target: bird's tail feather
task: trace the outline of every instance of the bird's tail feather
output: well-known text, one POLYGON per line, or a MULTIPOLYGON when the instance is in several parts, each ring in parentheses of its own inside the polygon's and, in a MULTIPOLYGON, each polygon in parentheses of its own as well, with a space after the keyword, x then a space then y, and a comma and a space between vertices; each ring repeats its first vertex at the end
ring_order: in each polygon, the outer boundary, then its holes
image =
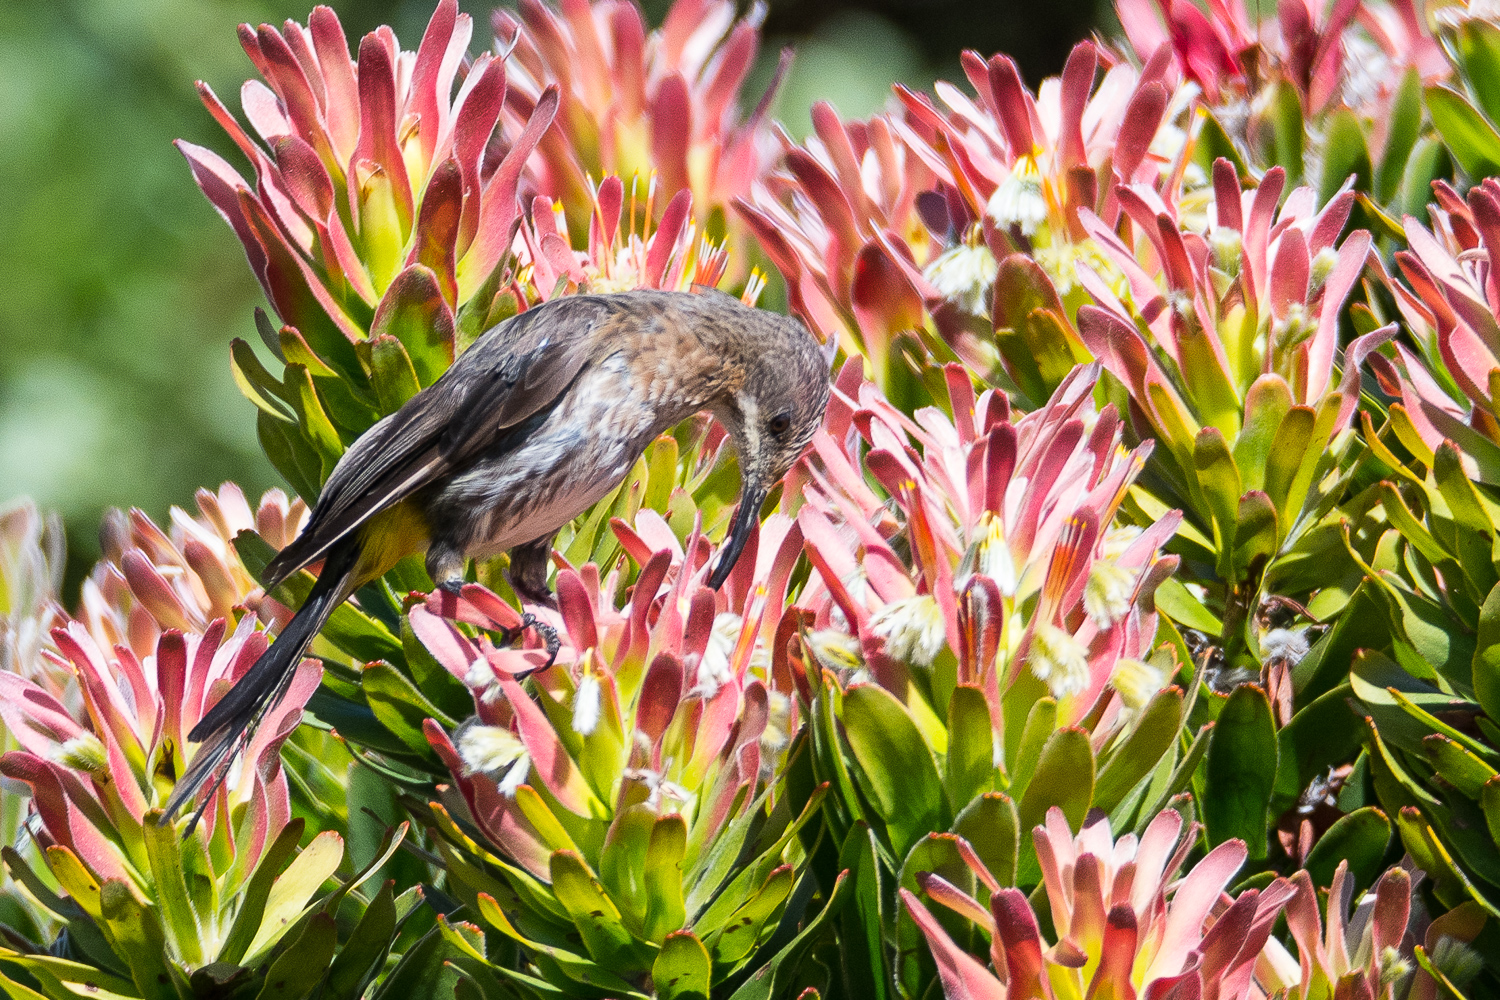
POLYGON ((263 716, 277 705, 284 696, 306 649, 332 613, 352 592, 359 551, 358 543, 347 544, 330 554, 319 577, 300 609, 245 675, 202 718, 187 735, 188 741, 201 744, 186 772, 178 779, 160 821, 167 824, 183 805, 207 789, 187 831, 192 831, 218 786, 226 779, 229 764, 251 737, 263 716))

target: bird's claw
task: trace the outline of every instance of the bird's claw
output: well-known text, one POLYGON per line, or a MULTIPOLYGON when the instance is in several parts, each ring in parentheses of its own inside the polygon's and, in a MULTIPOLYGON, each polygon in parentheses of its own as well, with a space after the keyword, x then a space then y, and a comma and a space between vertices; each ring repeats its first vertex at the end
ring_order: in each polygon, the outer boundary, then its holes
POLYGON ((441 581, 437 583, 437 588, 446 594, 456 597, 461 596, 462 589, 466 582, 461 579, 450 579, 441 581))
POLYGON ((504 630, 503 637, 506 644, 513 642, 528 628, 532 629, 542 638, 548 657, 543 665, 516 674, 515 679, 520 682, 535 672, 549 668, 553 665, 560 649, 560 638, 556 629, 529 612, 522 614, 521 623, 513 629, 504 630))

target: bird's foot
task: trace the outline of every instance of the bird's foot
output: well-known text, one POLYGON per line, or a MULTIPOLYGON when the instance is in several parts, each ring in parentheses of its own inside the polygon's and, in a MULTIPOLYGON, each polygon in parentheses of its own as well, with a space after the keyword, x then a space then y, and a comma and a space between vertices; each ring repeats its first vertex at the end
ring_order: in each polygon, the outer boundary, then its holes
POLYGON ((503 637, 507 645, 515 640, 528 628, 533 629, 542 639, 549 658, 540 666, 515 674, 515 680, 519 682, 537 671, 548 669, 553 665, 560 649, 560 638, 557 629, 528 612, 523 614, 520 625, 503 633, 503 637))
POLYGON ((543 584, 539 587, 529 586, 525 580, 512 577, 510 581, 513 589, 523 603, 536 605, 553 610, 557 610, 557 603, 554 593, 543 584))
POLYGON ((460 596, 465 582, 462 578, 456 579, 447 579, 437 582, 437 588, 447 594, 456 597, 460 596))

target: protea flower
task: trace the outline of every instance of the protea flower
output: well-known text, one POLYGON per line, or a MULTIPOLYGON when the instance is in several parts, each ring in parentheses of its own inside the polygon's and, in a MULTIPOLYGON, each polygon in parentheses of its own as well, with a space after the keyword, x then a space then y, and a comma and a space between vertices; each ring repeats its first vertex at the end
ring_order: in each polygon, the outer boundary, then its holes
POLYGON ((1080 308, 1077 328, 1088 349, 1124 385, 1136 430, 1163 445, 1156 459, 1171 467, 1162 501, 1185 505, 1207 560, 1221 580, 1241 580, 1258 572, 1307 530, 1327 497, 1338 493, 1340 478, 1327 475, 1350 455, 1355 437, 1349 425, 1359 403, 1359 364, 1376 345, 1394 334, 1394 325, 1358 338, 1346 350, 1342 375, 1335 379, 1339 316, 1369 257, 1371 236, 1358 230, 1338 242, 1355 196, 1347 191, 1317 211, 1312 190, 1298 187, 1280 203, 1286 174, 1273 168, 1255 189, 1244 192, 1234 168, 1223 159, 1215 161, 1213 221, 1206 234, 1184 228, 1172 205, 1140 186, 1118 190, 1129 225, 1123 236, 1090 212, 1083 223, 1122 278, 1114 283, 1082 264, 1078 278, 1098 304, 1080 308))
POLYGON ((506 96, 506 119, 519 129, 553 86, 560 93, 559 128, 545 135, 538 148, 537 182, 540 192, 563 204, 570 219, 581 225, 589 216, 594 185, 610 174, 643 185, 653 173, 659 188, 656 209, 661 213, 681 191, 690 192, 698 225, 709 226, 737 252, 741 241, 723 229, 730 200, 745 194, 775 153, 764 116, 787 61, 786 54, 771 87, 748 114, 738 100, 759 47, 762 6, 740 20, 729 0, 677 0, 658 30, 648 32, 636 5, 618 0, 565 2, 558 11, 539 0, 526 0, 515 14, 498 8, 492 16, 497 50, 506 57, 511 86, 506 96))
MULTIPOLYGON (((61 518, 54 513, 44 513, 32 502, 23 498, 0 511, 0 673, 26 679, 48 678, 46 684, 57 689, 65 684, 62 670, 43 654, 49 643, 49 632, 67 621, 58 597, 64 565, 64 538, 61 518)), ((14 880, 8 869, 0 868, 0 897, 6 900, 7 913, 0 920, 13 926, 19 932, 40 938, 48 933, 52 919, 48 912, 14 880)), ((0 781, 0 839, 23 850, 28 839, 22 830, 30 815, 24 785, 0 781)), ((0 755, 21 746, 6 726, 0 726, 0 755)))
POLYGON ((1057 940, 1048 944, 1025 894, 998 882, 969 848, 971 881, 988 895, 988 906, 938 874, 918 875, 918 883, 929 898, 985 928, 991 937, 993 973, 959 946, 913 891, 901 889, 901 900, 930 945, 947 998, 1027 996, 1058 1000, 1082 1000, 1086 997, 1212 995, 1228 1000, 1268 997, 1273 991, 1258 976, 1276 919, 1297 893, 1292 883, 1279 877, 1263 890, 1246 889, 1225 908, 1219 899, 1247 856, 1244 843, 1232 840, 1218 845, 1179 879, 1178 874, 1197 835, 1196 824, 1184 830, 1181 816, 1168 810, 1155 817, 1138 840, 1133 834, 1114 840, 1107 819, 1086 821, 1076 838, 1056 807, 1033 832, 1057 940))
POLYGON ((757 551, 747 554, 722 593, 703 585, 712 547, 697 529, 683 542, 654 511, 642 510, 631 527, 616 521, 615 532, 639 572, 623 608, 614 601, 630 563, 617 565, 603 576, 594 563, 559 571, 555 618, 563 643, 555 664, 544 670, 545 652, 496 648, 486 633, 514 630, 521 622, 515 610, 478 584, 465 586, 461 600, 438 594, 410 610, 411 629, 439 664, 472 690, 475 715, 451 732, 429 719, 425 735, 452 773, 453 787, 429 807, 451 872, 450 884, 484 921, 535 955, 535 972, 561 989, 647 990, 687 953, 713 983, 734 973, 775 926, 799 872, 788 839, 813 813, 822 794, 787 811, 779 777, 795 726, 784 647, 788 635, 780 612, 802 538, 795 522, 778 514, 761 527, 757 551), (449 815, 471 824, 485 843, 472 841, 449 815))
MULTIPOLYGON (((102 532, 106 556, 86 582, 78 621, 51 612, 55 625, 37 654, 48 666, 30 677, 0 669, 0 719, 9 749, 0 759, 6 785, 31 793, 5 797, 26 811, 19 847, 39 847, 37 854, 7 851, 6 865, 44 916, 36 952, 6 951, 6 959, 39 976, 51 998, 106 987, 117 995, 154 996, 164 984, 196 982, 203 974, 258 990, 277 962, 287 962, 321 979, 337 954, 353 978, 367 984, 381 967, 391 937, 359 936, 368 903, 377 925, 397 908, 389 882, 369 900, 344 898, 390 857, 403 832, 394 830, 370 865, 315 902, 321 887, 343 863, 342 838, 324 831, 297 853, 305 822, 292 818, 292 796, 279 753, 323 675, 319 661, 308 658, 296 669, 284 700, 269 714, 204 806, 203 820, 184 840, 177 827, 157 823, 174 781, 188 762, 185 734, 266 648, 267 637, 244 604, 257 589, 231 544, 237 531, 258 529, 263 538, 278 544, 295 530, 302 510, 273 490, 253 512, 237 487, 227 483, 218 492, 200 491, 198 519, 174 508, 171 531, 163 531, 138 511, 111 516, 102 532), (71 959, 43 958, 56 925, 68 932, 51 947, 71 959), (340 935, 331 914, 335 910, 357 922, 340 935)), ((265 599, 261 610, 273 614, 280 605, 265 599)), ((414 896, 399 905, 410 914, 414 896)))
POLYGON ((1159 190, 1165 200, 1183 201, 1188 187, 1202 188, 1205 180, 1187 158, 1191 148, 1183 131, 1172 124, 1186 109, 1187 92, 1175 89, 1166 74, 1166 60, 1156 60, 1140 71, 1087 41, 1074 47, 1061 77, 1046 79, 1036 95, 1024 86, 1014 62, 1002 54, 985 61, 973 52, 964 52, 963 63, 974 97, 942 81, 934 89, 948 111, 941 111, 926 97, 898 87, 898 93, 918 128, 901 131, 906 144, 936 173, 945 199, 926 203, 950 209, 946 227, 949 242, 977 227, 997 260, 1017 250, 1032 252, 1063 289, 1073 284, 1072 260, 1087 237, 1077 212, 1085 207, 1112 221, 1120 215, 1116 186, 1142 183, 1159 190))
POLYGON ((1018 283, 998 263, 1021 250, 1036 257, 1029 267, 1051 275, 1065 293, 1073 287, 1074 259, 1098 259, 1077 217, 1081 207, 1117 218, 1116 185, 1137 182, 1160 188, 1168 198, 1179 199, 1190 164, 1184 133, 1169 123, 1186 109, 1164 79, 1161 59, 1141 72, 1084 42, 1074 49, 1062 77, 1046 80, 1036 96, 1026 90, 1011 59, 964 53, 964 66, 976 96, 943 81, 935 85, 941 109, 930 99, 897 86, 903 112, 846 124, 824 103, 814 107, 815 138, 785 153, 785 172, 769 174, 739 206, 790 285, 792 307, 820 334, 870 358, 873 375, 886 393, 896 395, 904 366, 897 340, 915 336, 918 355, 956 352, 972 367, 994 380, 1008 377, 1038 406, 1073 365, 1088 358, 1061 304, 1042 318, 1032 314, 1049 303, 1013 300, 1005 291, 1018 283))
POLYGON ((471 23, 452 0, 441 0, 416 52, 403 52, 387 26, 365 36, 352 58, 341 26, 330 8, 315 8, 306 27, 290 21, 282 28, 240 26, 240 41, 267 82, 249 81, 242 92, 245 115, 266 146, 258 145, 206 85, 198 86, 207 107, 253 166, 253 187, 212 151, 179 142, 202 191, 234 230, 284 327, 259 322, 262 339, 286 372, 278 379, 242 341, 232 349, 238 382, 260 410, 259 431, 272 461, 302 496, 313 496, 348 442, 447 370, 458 347, 521 306, 502 281, 519 213, 517 194, 526 162, 557 110, 556 90, 542 94, 525 126, 503 136, 497 129, 506 92, 504 61, 486 53, 465 66, 471 23))
POLYGON ((50 629, 65 622, 65 614, 58 600, 64 566, 64 536, 61 518, 54 513, 43 513, 33 502, 23 499, 0 510, 0 671, 31 678, 49 668, 41 655, 50 629))
POLYGON ((1495 319, 1500 297, 1492 250, 1500 239, 1500 183, 1490 178, 1469 191, 1466 201, 1448 184, 1437 185, 1437 204, 1432 207, 1433 231, 1411 216, 1404 221, 1410 250, 1398 252, 1394 260, 1407 282, 1386 281, 1423 356, 1398 341, 1395 360, 1372 354, 1369 361, 1386 392, 1401 401, 1390 407, 1391 423, 1405 446, 1430 469, 1444 441, 1452 441, 1459 448, 1467 475, 1492 484, 1500 483, 1500 425, 1495 414, 1496 369, 1500 369, 1500 328, 1495 319))
POLYGON ((1431 996, 1437 984, 1413 961, 1412 876, 1401 867, 1391 868, 1354 904, 1355 881, 1346 861, 1340 861, 1326 896, 1326 927, 1317 889, 1306 871, 1298 871, 1289 879, 1296 893, 1286 906, 1287 925, 1298 952, 1295 959, 1274 939, 1268 943, 1258 974, 1268 989, 1284 988, 1301 1000, 1330 1000, 1341 991, 1388 1000, 1401 996, 1431 996), (1415 983, 1408 976, 1417 971, 1415 983))
MULTIPOLYGON (((1171 648, 1158 648, 1154 592, 1177 561, 1159 551, 1179 521, 1175 511, 1143 529, 1116 524, 1116 513, 1151 446, 1128 452, 1119 446, 1120 421, 1111 407, 1095 413, 1091 397, 1098 366, 1083 367, 1064 382, 1047 406, 1012 423, 1005 394, 991 389, 975 398, 968 374, 955 364, 946 369, 953 419, 931 407, 906 418, 861 378, 857 360, 847 364, 836 384, 825 428, 814 438, 798 520, 813 569, 796 602, 810 611, 795 679, 806 688, 814 777, 832 786, 824 813, 835 843, 872 845, 868 866, 901 883, 934 852, 946 852, 952 835, 977 837, 987 825, 1025 829, 1054 804, 1066 802, 1077 820, 1092 805, 1132 827, 1176 794, 1169 782, 1152 791, 1142 785, 1174 768, 1190 708, 1175 682, 1181 662, 1171 648)), ((1003 885, 1035 881, 1037 856, 1013 837, 1008 858, 995 862, 1003 885)), ((898 934, 890 959, 910 996, 927 988, 923 971, 909 965, 911 943, 898 934)))
POLYGON ((937 255, 915 209, 917 194, 934 186, 932 171, 901 142, 896 117, 880 115, 863 122, 843 122, 826 102, 816 102, 811 111, 815 134, 800 148, 783 139, 783 168, 768 174, 734 204, 787 282, 789 305, 821 340, 836 342, 846 353, 868 356, 874 377, 886 392, 896 391, 893 383, 903 377, 897 361, 897 338, 924 325, 924 301, 942 298, 919 269, 937 255))
POLYGON ((815 572, 798 601, 816 613, 816 628, 848 629, 874 678, 903 697, 909 671, 931 667, 940 655, 958 660, 958 681, 986 690, 996 727, 1002 729, 1001 700, 1013 685, 1059 700, 1058 724, 1073 724, 1103 696, 1116 709, 1137 710, 1171 680, 1171 670, 1143 689, 1134 677, 1106 698, 1106 689, 1125 663, 1150 660, 1155 632, 1154 589, 1177 564, 1159 553, 1180 519, 1173 511, 1144 530, 1115 525, 1116 511, 1152 449, 1148 442, 1129 454, 1120 447, 1121 422, 1112 406, 1096 413, 1090 397, 1099 367, 1083 367, 1065 380, 1047 406, 1012 423, 1005 395, 992 389, 975 398, 963 368, 950 364, 947 374, 953 420, 930 408, 907 419, 849 366, 840 378, 826 426, 814 440, 806 504, 798 515, 815 572), (892 546, 898 533, 904 535, 905 558, 892 546), (858 471, 867 467, 886 500, 858 471))
POLYGON ((1369 93, 1352 79, 1383 71, 1387 82, 1400 79, 1404 66, 1390 64, 1398 59, 1418 68, 1425 79, 1443 73, 1441 51, 1422 22, 1422 14, 1412 0, 1393 0, 1389 3, 1352 2, 1328 5, 1306 0, 1278 5, 1276 18, 1263 20, 1242 0, 1213 0, 1206 11, 1194 5, 1158 0, 1117 0, 1116 11, 1132 47, 1143 61, 1168 48, 1181 72, 1203 88, 1209 101, 1217 105, 1253 99, 1260 89, 1281 78, 1296 87, 1303 106, 1312 114, 1321 114, 1339 98, 1354 106, 1369 93), (1381 52, 1386 61, 1374 66, 1360 64, 1369 54, 1369 46, 1349 42, 1355 25, 1365 28, 1373 45, 1388 44, 1381 52))
MULTIPOLYGON (((655 211, 656 183, 634 184, 627 199, 626 186, 618 175, 606 177, 595 192, 587 223, 588 249, 573 251, 568 244, 569 221, 563 206, 542 195, 535 198, 520 230, 522 274, 541 301, 572 290, 599 293, 645 288, 690 291, 696 287, 715 288, 725 276, 731 255, 725 247, 714 244, 693 220, 692 194, 681 190, 661 212, 655 211)), ((765 281, 754 271, 744 290, 743 299, 752 306, 765 281)))

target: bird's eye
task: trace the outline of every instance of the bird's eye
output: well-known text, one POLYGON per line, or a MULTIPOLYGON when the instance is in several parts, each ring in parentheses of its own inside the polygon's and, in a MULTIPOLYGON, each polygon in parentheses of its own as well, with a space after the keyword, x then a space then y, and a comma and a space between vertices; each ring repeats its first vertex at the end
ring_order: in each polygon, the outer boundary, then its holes
POLYGON ((781 413, 770 420, 769 427, 773 434, 780 435, 784 433, 790 428, 791 418, 788 413, 781 413))

